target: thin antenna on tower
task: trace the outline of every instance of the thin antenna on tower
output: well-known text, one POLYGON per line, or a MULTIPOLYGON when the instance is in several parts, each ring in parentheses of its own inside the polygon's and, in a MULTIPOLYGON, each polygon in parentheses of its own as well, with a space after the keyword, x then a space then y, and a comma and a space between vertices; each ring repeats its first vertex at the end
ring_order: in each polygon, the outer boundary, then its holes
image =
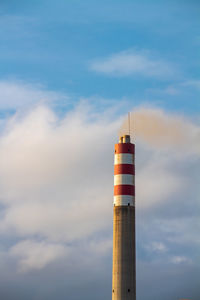
POLYGON ((130 137, 130 112, 128 112, 128 125, 129 135, 130 137))

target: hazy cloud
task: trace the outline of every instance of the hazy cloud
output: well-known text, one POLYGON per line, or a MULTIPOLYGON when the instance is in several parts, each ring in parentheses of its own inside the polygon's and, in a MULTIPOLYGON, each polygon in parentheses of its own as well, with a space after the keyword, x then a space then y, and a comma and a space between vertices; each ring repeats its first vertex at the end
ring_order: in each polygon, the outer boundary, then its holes
POLYGON ((175 256, 171 258, 171 262, 175 264, 188 263, 192 262, 190 261, 192 260, 184 256, 175 256))
POLYGON ((11 248, 9 252, 11 256, 15 257, 19 259, 18 263, 19 271, 24 272, 25 272, 36 269, 41 269, 51 262, 67 254, 67 248, 61 245, 53 244, 42 241, 43 242, 39 242, 32 240, 25 240, 18 243, 11 248))
POLYGON ((67 99, 67 96, 57 92, 46 90, 44 86, 27 83, 20 81, 1 80, 0 83, 0 109, 7 109, 5 110, 12 109, 23 108, 23 109, 31 105, 38 104, 38 102, 49 102, 62 99, 67 99))
POLYGON ((180 85, 185 86, 186 86, 195 88, 199 90, 200 88, 200 80, 196 79, 197 80, 188 80, 184 82, 180 85))
POLYGON ((151 244, 147 246, 147 249, 151 251, 159 252, 163 253, 161 252, 166 252, 167 250, 167 248, 164 243, 160 242, 152 242, 151 244))
POLYGON ((91 63, 90 68, 91 70, 109 75, 111 76, 118 77, 138 75, 147 77, 151 77, 161 79, 170 77, 174 77, 177 73, 177 72, 171 64, 160 59, 156 58, 147 51, 126 51, 114 54, 106 58, 99 59, 91 63))

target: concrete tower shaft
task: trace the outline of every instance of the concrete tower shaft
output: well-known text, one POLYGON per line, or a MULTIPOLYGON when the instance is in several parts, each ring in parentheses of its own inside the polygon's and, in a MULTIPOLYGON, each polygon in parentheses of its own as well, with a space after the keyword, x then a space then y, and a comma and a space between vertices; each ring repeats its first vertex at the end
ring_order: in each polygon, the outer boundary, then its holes
POLYGON ((136 270, 135 247, 135 167, 134 163, 135 145, 130 142, 130 135, 126 135, 121 137, 119 143, 115 145, 114 181, 114 196, 113 219, 113 260, 112 283, 112 300, 136 300, 136 270))

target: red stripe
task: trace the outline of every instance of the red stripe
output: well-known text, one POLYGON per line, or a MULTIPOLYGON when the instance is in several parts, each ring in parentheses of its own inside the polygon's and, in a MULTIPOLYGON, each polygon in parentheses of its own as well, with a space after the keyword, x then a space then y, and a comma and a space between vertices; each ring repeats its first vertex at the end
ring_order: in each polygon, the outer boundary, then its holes
POLYGON ((117 143, 119 144, 115 144, 115 154, 126 153, 130 153, 134 154, 135 150, 135 145, 130 143, 117 143))
POLYGON ((135 166, 131 164, 118 164, 114 166, 114 175, 123 174, 130 174, 134 175, 135 173, 135 166))
POLYGON ((135 186, 131 185, 117 185, 115 186, 114 187, 114 196, 121 195, 130 195, 134 196, 135 194, 135 186))

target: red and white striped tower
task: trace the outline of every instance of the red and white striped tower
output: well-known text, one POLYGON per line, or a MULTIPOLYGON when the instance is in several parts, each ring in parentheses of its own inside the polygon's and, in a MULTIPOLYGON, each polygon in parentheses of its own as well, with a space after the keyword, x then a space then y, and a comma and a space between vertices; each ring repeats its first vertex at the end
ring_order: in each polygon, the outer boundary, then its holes
POLYGON ((114 180, 114 197, 113 220, 113 261, 112 284, 112 300, 136 300, 136 269, 135 246, 135 167, 134 163, 135 145, 130 142, 130 135, 125 135, 119 139, 119 143, 115 145, 114 180))

